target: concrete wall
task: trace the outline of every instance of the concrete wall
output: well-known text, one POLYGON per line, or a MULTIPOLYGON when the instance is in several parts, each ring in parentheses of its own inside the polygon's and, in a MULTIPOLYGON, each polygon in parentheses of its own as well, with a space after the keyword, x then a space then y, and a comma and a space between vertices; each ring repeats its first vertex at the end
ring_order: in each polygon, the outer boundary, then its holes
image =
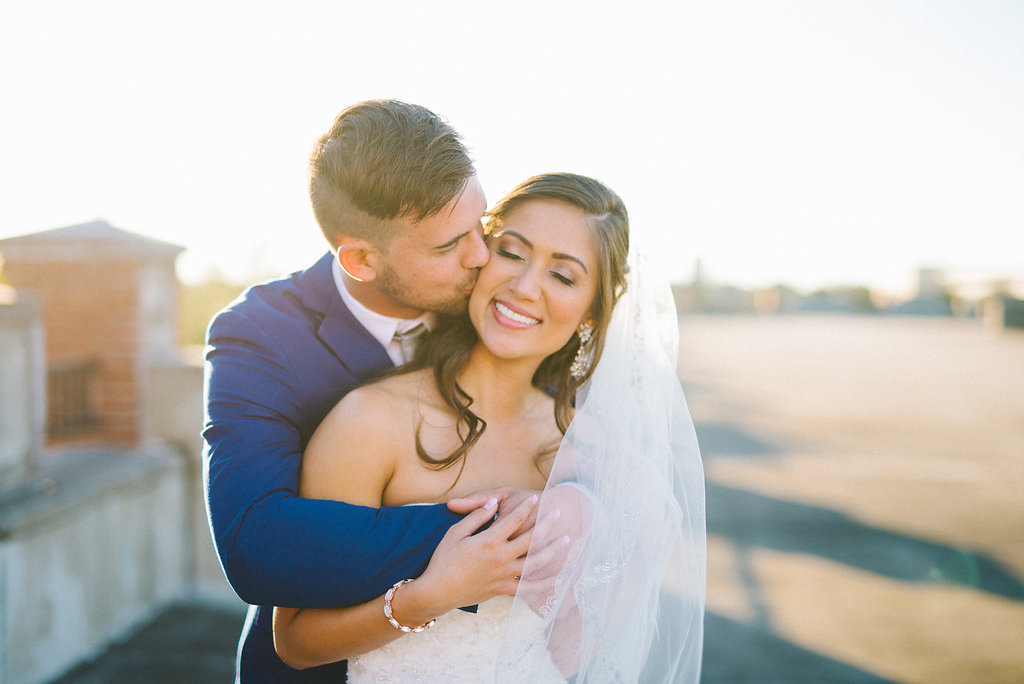
POLYGON ((44 684, 98 654, 176 600, 189 599, 241 605, 224 579, 215 556, 206 523, 201 482, 202 369, 199 365, 170 361, 147 367, 143 383, 149 396, 143 421, 145 441, 131 449, 84 444, 42 448, 44 362, 39 308, 13 300, 0 306, 0 684, 44 684))
POLYGON ((185 361, 177 344, 177 287, 173 262, 180 249, 96 222, 0 241, 8 285, 0 284, 0 684, 45 684, 100 653, 175 601, 196 599, 240 606, 219 568, 206 522, 201 468, 202 367, 185 361), (45 437, 48 375, 55 367, 87 363, 96 367, 85 396, 96 421, 45 437))
POLYGON ((189 590, 191 541, 185 463, 180 455, 168 449, 152 449, 135 454, 75 453, 51 458, 0 507, 0 603, 3 607, 1 682, 30 684, 49 681, 72 666, 101 652, 104 647, 189 590))
POLYGON ((202 446, 201 429, 203 418, 202 394, 203 370, 197 358, 194 363, 184 362, 155 365, 149 369, 150 409, 147 415, 147 433, 172 446, 184 455, 186 465, 187 491, 190 520, 192 591, 196 599, 224 604, 242 605, 225 579, 213 546, 206 515, 202 484, 202 446))
POLYGON ((0 491, 26 477, 40 455, 42 446, 44 417, 43 374, 44 361, 42 352, 43 334, 38 308, 34 302, 17 297, 12 288, 0 285, 0 491))

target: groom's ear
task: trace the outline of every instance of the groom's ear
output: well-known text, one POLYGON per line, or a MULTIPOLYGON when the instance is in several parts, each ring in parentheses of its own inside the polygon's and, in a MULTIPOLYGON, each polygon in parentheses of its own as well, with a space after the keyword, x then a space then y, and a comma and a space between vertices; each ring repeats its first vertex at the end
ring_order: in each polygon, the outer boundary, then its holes
POLYGON ((375 279, 377 271, 374 265, 379 257, 378 251, 372 244, 360 239, 342 240, 337 249, 337 258, 342 269, 348 276, 360 282, 368 282, 375 279))

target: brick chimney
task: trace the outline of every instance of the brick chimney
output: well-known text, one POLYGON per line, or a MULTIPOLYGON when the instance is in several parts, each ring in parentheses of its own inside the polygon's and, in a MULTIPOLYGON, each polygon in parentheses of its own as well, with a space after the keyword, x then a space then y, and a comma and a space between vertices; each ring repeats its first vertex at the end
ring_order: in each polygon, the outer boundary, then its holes
POLYGON ((177 283, 174 261, 183 248, 116 228, 103 221, 93 222, 0 240, 5 278, 15 289, 30 292, 39 304, 43 321, 47 375, 47 444, 87 441, 132 448, 145 438, 146 371, 151 364, 177 359, 177 283))

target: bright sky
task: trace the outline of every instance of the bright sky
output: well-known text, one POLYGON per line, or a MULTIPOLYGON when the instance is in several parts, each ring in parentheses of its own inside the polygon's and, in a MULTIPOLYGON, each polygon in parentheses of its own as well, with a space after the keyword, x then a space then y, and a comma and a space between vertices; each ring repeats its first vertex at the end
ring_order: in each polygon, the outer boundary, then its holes
POLYGON ((961 273, 1024 278, 1024 2, 1003 0, 734 0, 586 2, 351 2, 333 1, 280 3, 179 0, 175 3, 42 1, 5 4, 0 13, 0 184, 0 238, 104 218, 115 226, 182 245, 179 273, 188 280, 202 278, 215 267, 229 277, 245 280, 304 267, 325 249, 305 196, 306 163, 311 146, 341 108, 370 97, 397 97, 425 105, 448 118, 467 139, 491 202, 522 179, 540 171, 571 170, 601 178, 625 198, 638 238, 657 247, 656 262, 672 279, 690 279, 698 257, 710 278, 749 287, 784 282, 803 288, 853 282, 896 291, 909 285, 917 266, 948 267, 961 273))

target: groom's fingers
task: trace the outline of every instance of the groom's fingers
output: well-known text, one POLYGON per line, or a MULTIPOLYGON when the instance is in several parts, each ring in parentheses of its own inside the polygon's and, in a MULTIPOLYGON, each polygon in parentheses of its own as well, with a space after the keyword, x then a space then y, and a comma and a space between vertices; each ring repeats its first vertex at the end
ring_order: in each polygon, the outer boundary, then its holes
MULTIPOLYGON (((506 498, 499 505, 498 519, 500 520, 508 515, 510 511, 514 512, 523 501, 530 499, 536 499, 540 492, 528 490, 512 490, 506 498)), ((534 507, 518 527, 510 536, 510 538, 517 537, 533 529, 536 522, 537 507, 534 507)))
MULTIPOLYGON (((489 499, 494 498, 498 500, 498 520, 503 519, 516 510, 522 503, 539 494, 538 491, 504 487, 474 493, 462 498, 449 501, 447 505, 450 511, 460 514, 467 514, 484 505, 489 499)), ((532 528, 534 520, 529 516, 522 521, 518 530, 513 536, 520 534, 532 528)))
POLYGON ((542 614, 542 609, 546 608, 550 610, 549 601, 555 597, 555 587, 556 577, 552 576, 539 579, 531 579, 524 577, 519 581, 516 596, 526 601, 529 606, 538 614, 542 614))
POLYGON ((535 525, 523 532, 522 527, 515 532, 510 541, 510 547, 517 557, 525 555, 535 541, 540 546, 548 545, 553 536, 553 524, 560 516, 560 509, 555 509, 547 512, 537 520, 535 525))
POLYGON ((548 510, 538 519, 534 528, 534 537, 540 540, 548 540, 554 537, 554 530, 555 524, 561 516, 561 511, 558 507, 553 509, 548 510))
POLYGON ((532 494, 516 506, 511 512, 504 515, 499 515, 498 519, 492 524, 486 533, 502 540, 508 540, 523 524, 533 513, 539 498, 536 494, 532 494))
POLYGON ((458 538, 468 537, 472 535, 485 524, 494 517, 497 509, 498 502, 496 498, 492 497, 491 498, 471 512, 464 518, 450 527, 448 533, 458 538))
POLYGON ((568 549, 571 542, 569 536, 564 536, 548 541, 542 545, 537 543, 529 549, 529 553, 527 558, 529 566, 527 573, 532 580, 542 576, 553 575, 557 574, 564 564, 568 556, 568 549))
POLYGON ((476 492, 461 498, 451 500, 447 502, 448 509, 455 513, 465 515, 470 513, 482 507, 491 499, 496 499, 499 503, 503 502, 510 492, 508 488, 501 488, 476 492))

